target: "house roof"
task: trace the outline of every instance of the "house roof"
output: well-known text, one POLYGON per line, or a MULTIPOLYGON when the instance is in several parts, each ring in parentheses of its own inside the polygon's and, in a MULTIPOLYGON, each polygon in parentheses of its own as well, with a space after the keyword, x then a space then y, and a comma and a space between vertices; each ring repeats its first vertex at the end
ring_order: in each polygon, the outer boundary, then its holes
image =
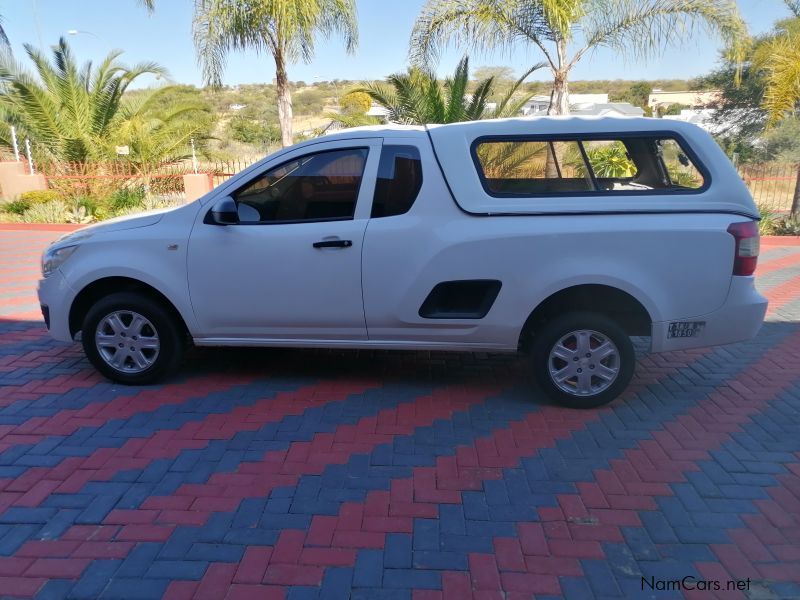
POLYGON ((636 116, 640 117, 644 115, 644 109, 634 106, 626 102, 618 102, 616 103, 592 103, 578 104, 572 107, 571 112, 578 115, 596 115, 600 116, 617 114, 627 116, 636 116))

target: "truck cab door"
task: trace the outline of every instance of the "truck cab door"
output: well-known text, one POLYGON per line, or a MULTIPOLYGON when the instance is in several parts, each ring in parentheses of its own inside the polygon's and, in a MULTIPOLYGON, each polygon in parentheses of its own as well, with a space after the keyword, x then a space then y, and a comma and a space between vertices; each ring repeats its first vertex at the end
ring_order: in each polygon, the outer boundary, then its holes
POLYGON ((366 340, 361 281, 362 242, 368 220, 381 139, 369 138, 315 143, 284 154, 250 176, 232 191, 225 190, 236 205, 238 223, 222 226, 208 222, 208 213, 219 199, 213 199, 200 211, 189 241, 188 272, 191 300, 201 333, 197 338, 208 343, 231 343, 244 339, 268 341, 313 340, 366 340))

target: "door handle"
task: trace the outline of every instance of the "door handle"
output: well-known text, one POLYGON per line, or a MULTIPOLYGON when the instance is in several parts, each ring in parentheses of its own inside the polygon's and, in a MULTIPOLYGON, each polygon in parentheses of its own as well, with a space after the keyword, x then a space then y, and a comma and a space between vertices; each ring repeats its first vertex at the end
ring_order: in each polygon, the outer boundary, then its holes
POLYGON ((352 240, 324 240, 313 243, 313 248, 348 248, 352 246, 352 240))

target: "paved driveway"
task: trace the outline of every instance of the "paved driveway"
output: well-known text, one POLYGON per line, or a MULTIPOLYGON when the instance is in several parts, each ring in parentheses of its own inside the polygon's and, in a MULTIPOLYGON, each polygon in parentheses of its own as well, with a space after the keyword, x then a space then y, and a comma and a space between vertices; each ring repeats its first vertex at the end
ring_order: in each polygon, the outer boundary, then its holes
MULTIPOLYGON (((662 590, 675 578, 702 587, 702 581, 749 580, 749 597, 800 598, 800 245, 765 247, 759 269, 759 286, 772 300, 769 321, 755 341, 730 347, 643 357, 631 390, 608 409, 570 412, 529 394, 524 362, 512 357, 454 354, 215 350, 196 351, 180 374, 158 387, 128 388, 109 384, 92 371, 76 346, 50 341, 42 327, 33 291, 41 249, 56 233, 0 231, 0 593, 12 597, 63 598, 437 598, 680 597, 682 593, 662 590)), ((691 590, 686 597, 711 598, 715 593, 691 590)), ((720 598, 743 597, 743 593, 721 591, 720 598)))

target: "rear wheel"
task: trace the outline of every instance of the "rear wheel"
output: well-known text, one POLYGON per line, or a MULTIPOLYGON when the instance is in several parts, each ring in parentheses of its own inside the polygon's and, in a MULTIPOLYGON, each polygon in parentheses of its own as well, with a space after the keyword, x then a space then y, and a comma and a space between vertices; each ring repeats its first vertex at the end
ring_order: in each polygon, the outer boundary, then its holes
POLYGON ((109 378, 120 383, 133 385, 153 383, 174 369, 180 361, 183 351, 182 335, 173 315, 159 303, 139 293, 123 292, 110 295, 101 299, 88 311, 82 326, 82 342, 86 355, 95 368, 109 378))
POLYGON ((572 312, 553 319, 534 335, 532 356, 534 373, 540 385, 547 394, 562 405, 573 408, 594 408, 609 403, 623 392, 632 378, 635 366, 635 352, 629 337, 616 322, 600 314, 589 312, 572 312))

